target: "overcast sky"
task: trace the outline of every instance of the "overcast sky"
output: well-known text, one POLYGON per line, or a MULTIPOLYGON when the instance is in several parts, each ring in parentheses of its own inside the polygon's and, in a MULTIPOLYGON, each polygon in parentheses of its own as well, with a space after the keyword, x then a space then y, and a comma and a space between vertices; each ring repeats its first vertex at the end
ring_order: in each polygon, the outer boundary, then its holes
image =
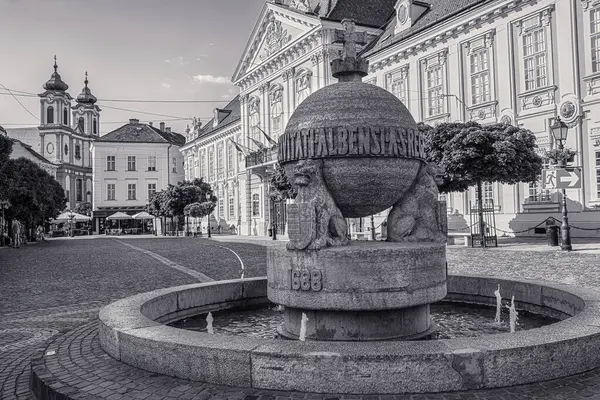
MULTIPOLYGON (((69 86, 68 92, 75 98, 82 90, 85 70, 89 75, 89 85, 94 95, 100 99, 183 100, 221 101, 233 98, 239 89, 229 82, 266 0, 0 0, 0 84, 10 89, 38 94, 43 92, 42 85, 51 77, 54 53, 58 58, 59 73, 69 86)), ((204 124, 212 115, 212 110, 227 103, 186 104, 122 103, 99 101, 98 105, 102 108, 101 135, 114 130, 133 117, 144 121, 160 121, 168 118, 106 108, 108 106, 188 118, 201 117, 204 124)), ((0 125, 10 128, 20 126, 36 126, 40 123, 0 87, 0 125)), ((17 97, 37 117, 39 117, 39 98, 17 97)), ((188 121, 166 122, 176 131, 182 133, 188 121)))

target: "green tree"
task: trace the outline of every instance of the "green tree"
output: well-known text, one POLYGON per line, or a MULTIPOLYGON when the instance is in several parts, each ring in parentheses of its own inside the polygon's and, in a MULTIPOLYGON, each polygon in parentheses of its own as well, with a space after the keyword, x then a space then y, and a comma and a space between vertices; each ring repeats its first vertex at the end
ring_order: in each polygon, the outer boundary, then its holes
MULTIPOLYGON (((537 146, 534 134, 529 130, 505 124, 481 125, 477 122, 443 123, 434 127, 419 123, 419 130, 425 137, 428 161, 438 166, 443 172, 443 181, 439 187, 440 192, 446 193, 466 190, 472 186, 477 186, 477 202, 483 204, 482 182, 498 182, 506 184, 515 184, 521 182, 532 182, 537 180, 543 165, 542 159, 536 152, 537 146)), ((481 205, 479 209, 480 232, 484 232, 483 212, 481 205)))

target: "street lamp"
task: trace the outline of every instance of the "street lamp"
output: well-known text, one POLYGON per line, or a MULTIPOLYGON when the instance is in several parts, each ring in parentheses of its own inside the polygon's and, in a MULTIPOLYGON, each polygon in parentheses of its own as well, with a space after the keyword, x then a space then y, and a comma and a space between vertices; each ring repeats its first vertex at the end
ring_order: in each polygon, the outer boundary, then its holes
MULTIPOLYGON (((211 213, 208 213, 207 217, 208 221, 207 222, 208 238, 211 238, 211 224, 210 217, 211 213)), ((206 198, 210 203, 211 199, 210 192, 209 194, 207 191, 206 196, 206 198)))
POLYGON ((10 208, 11 204, 8 200, 0 200, 0 207, 2 210, 2 221, 0 235, 0 246, 4 248, 5 242, 4 234, 5 220, 5 210, 9 208, 10 208))
MULTIPOLYGON (((566 189, 562 188, 562 213, 561 236, 561 249, 565 251, 571 251, 572 249, 570 232, 570 228, 568 220, 568 214, 566 198, 566 189)), ((564 142, 566 141, 569 127, 557 116, 551 127, 552 133, 555 140, 558 144, 558 150, 564 151, 564 142)), ((563 153, 559 161, 559 167, 563 168, 566 167, 566 159, 563 153)))

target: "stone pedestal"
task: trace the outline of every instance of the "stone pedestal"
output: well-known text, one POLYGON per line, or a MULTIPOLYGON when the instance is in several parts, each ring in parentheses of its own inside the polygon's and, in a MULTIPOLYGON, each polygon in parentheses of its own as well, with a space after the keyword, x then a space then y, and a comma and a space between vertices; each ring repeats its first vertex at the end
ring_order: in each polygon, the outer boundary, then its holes
POLYGON ((329 248, 318 251, 288 251, 283 245, 268 248, 268 296, 271 301, 285 306, 285 324, 279 331, 283 336, 294 338, 299 335, 302 312, 308 316, 307 339, 322 340, 360 340, 413 339, 430 332, 429 304, 443 299, 446 295, 445 244, 433 243, 394 243, 371 241, 367 242, 352 242, 347 246, 329 248))

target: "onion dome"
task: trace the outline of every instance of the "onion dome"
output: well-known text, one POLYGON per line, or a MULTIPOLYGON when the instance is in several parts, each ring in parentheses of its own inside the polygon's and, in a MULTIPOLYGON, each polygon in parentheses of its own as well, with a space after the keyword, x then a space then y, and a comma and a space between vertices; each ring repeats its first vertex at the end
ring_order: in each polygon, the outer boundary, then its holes
POLYGON ((97 100, 97 98, 92 94, 90 89, 88 87, 88 81, 87 70, 85 74, 85 79, 84 83, 85 85, 81 92, 77 97, 77 99, 76 99, 78 103, 87 104, 94 104, 97 100))
POLYGON ((60 74, 58 74, 57 69, 58 67, 56 61, 56 56, 54 56, 54 72, 51 77, 42 87, 47 90, 58 91, 66 91, 69 87, 61 78, 60 74))

